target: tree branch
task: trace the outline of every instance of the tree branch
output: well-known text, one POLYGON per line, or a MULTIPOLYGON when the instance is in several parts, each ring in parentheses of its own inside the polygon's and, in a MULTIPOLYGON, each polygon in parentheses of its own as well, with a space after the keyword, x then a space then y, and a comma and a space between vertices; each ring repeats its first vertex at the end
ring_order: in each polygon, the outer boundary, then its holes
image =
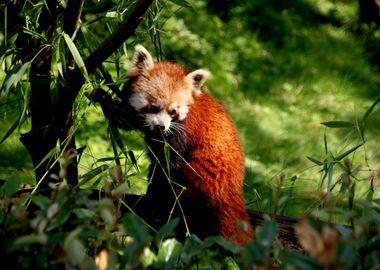
POLYGON ((76 28, 82 12, 84 1, 85 0, 68 0, 64 16, 64 24, 63 28, 64 32, 71 36, 74 32, 76 28))
POLYGON ((134 33, 137 27, 141 22, 145 13, 151 4, 153 0, 139 0, 133 10, 130 14, 112 34, 103 42, 99 46, 85 61, 86 67, 88 72, 91 73, 97 68, 114 52, 134 33))
MULTIPOLYGON (((133 34, 143 18, 143 16, 152 2, 152 0, 139 0, 130 14, 124 20, 118 28, 105 40, 98 47, 85 61, 85 63, 88 73, 92 73, 115 51, 133 34)), ((59 138, 62 144, 70 135, 71 140, 67 141, 68 145, 68 149, 75 149, 75 143, 74 136, 71 136, 73 119, 72 111, 73 105, 81 87, 85 81, 85 79, 78 66, 71 71, 67 74, 68 79, 65 91, 59 91, 59 101, 58 115, 56 115, 55 123, 56 129, 60 131, 60 135, 59 138)), ((68 34, 75 31, 76 24, 78 19, 79 18, 83 0, 78 1, 73 0, 69 1, 65 15, 65 26, 68 34), (70 10, 76 8, 75 15, 72 15, 70 10)), ((68 168, 68 175, 74 184, 77 180, 77 176, 76 159, 73 159, 73 163, 68 168)))
MULTIPOLYGON (((126 41, 135 31, 137 27, 141 22, 145 13, 151 4, 153 0, 139 0, 130 14, 124 20, 118 28, 105 40, 95 50, 89 57, 85 59, 85 64, 87 71, 89 74, 94 72, 96 68, 100 67, 102 63, 126 41)), ((85 80, 79 68, 77 67, 70 73, 70 79, 68 83, 68 94, 67 98, 64 102, 66 109, 66 114, 70 110, 79 91, 85 80)))

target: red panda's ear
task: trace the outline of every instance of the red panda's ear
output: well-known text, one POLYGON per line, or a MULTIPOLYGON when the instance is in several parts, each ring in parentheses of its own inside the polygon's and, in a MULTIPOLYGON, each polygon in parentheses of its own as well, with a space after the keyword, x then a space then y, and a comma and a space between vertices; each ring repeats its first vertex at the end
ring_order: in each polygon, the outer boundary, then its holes
POLYGON ((193 90, 197 96, 201 94, 201 89, 204 83, 208 78, 211 74, 209 71, 201 69, 198 69, 186 75, 187 80, 188 79, 190 83, 193 87, 193 90))
POLYGON ((154 62, 152 57, 148 51, 141 45, 136 45, 135 48, 135 50, 133 58, 133 70, 144 71, 144 70, 152 68, 154 66, 154 62))

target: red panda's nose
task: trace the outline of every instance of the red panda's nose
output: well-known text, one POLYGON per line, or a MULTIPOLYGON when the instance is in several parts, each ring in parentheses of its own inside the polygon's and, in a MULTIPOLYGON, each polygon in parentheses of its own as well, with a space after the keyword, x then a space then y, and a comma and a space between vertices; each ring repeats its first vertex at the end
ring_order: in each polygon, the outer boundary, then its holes
POLYGON ((161 124, 160 123, 157 127, 161 130, 164 131, 165 129, 165 125, 161 124))

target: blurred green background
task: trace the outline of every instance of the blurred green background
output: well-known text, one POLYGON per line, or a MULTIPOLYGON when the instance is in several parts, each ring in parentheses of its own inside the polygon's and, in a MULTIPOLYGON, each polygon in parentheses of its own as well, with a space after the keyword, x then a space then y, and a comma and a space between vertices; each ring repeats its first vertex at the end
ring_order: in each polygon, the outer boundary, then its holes
MULTIPOLYGON (((107 68, 116 82, 121 82, 128 71, 134 44, 141 43, 159 59, 169 59, 180 63, 191 69, 205 68, 211 71, 212 76, 206 84, 206 90, 218 98, 231 114, 235 122, 244 146, 246 157, 245 197, 249 208, 291 216, 300 216, 319 207, 326 194, 327 180, 322 178, 321 167, 307 157, 320 161, 332 156, 337 156, 363 142, 362 133, 364 128, 365 145, 347 157, 355 170, 356 198, 364 197, 373 190, 380 161, 379 131, 380 113, 376 106, 363 126, 362 119, 365 113, 380 95, 379 66, 375 58, 380 49, 380 33, 376 27, 364 26, 359 23, 358 1, 348 0, 308 0, 286 1, 264 0, 234 1, 200 0, 196 1, 179 1, 181 6, 163 0, 149 15, 149 24, 142 25, 134 38, 108 60, 107 68), (345 121, 353 123, 352 127, 332 129, 320 124, 327 121, 345 121)), ((112 163, 114 159, 106 122, 99 107, 90 103, 86 96, 95 86, 88 83, 78 98, 76 108, 77 146, 87 146, 80 163, 80 174, 83 175, 100 165, 112 163)), ((30 129, 28 120, 0 146, 0 179, 22 178, 24 183, 34 184, 32 165, 27 152, 19 140, 20 134, 30 129)), ((138 193, 146 186, 147 161, 142 135, 136 132, 123 133, 123 139, 128 149, 133 151, 140 169, 136 170, 131 165, 127 174, 131 183, 129 192, 138 193)), ((82 34, 94 37, 94 43, 88 41, 88 49, 93 49, 105 36, 119 22, 108 12, 108 23, 99 27, 94 21, 97 15, 90 13, 95 4, 88 0, 85 4, 82 34)), ((4 136, 16 120, 22 108, 23 95, 15 93, 7 96, 0 96, 0 113, 1 117, 0 136, 4 136)), ((335 192, 342 192, 342 171, 338 168, 331 173, 335 192)), ((348 198, 341 196, 342 203, 348 198)), ((2 71, 0 79, 6 75, 2 71)), ((107 3, 101 0, 98 5, 107 3)), ((89 53, 83 48, 83 54, 89 53)), ((0 40, 5 38, 1 33, 0 40)))

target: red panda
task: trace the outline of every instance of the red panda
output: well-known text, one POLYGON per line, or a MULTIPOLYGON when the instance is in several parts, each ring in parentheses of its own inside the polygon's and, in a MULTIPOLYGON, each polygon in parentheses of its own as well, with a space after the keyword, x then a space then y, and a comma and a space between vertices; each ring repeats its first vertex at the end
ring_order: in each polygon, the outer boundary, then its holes
POLYGON ((150 160, 149 176, 150 182, 145 195, 135 207, 135 211, 149 224, 158 228, 176 216, 180 219, 178 234, 183 237, 190 232, 202 238, 212 235, 221 235, 235 243, 242 244, 253 238, 254 232, 251 226, 243 197, 244 155, 238 134, 230 116, 221 104, 203 90, 203 85, 209 75, 208 71, 201 69, 189 73, 180 65, 169 62, 154 62, 148 51, 140 45, 136 45, 132 68, 127 81, 122 91, 122 98, 131 113, 127 120, 131 128, 140 130, 144 133, 150 160))

